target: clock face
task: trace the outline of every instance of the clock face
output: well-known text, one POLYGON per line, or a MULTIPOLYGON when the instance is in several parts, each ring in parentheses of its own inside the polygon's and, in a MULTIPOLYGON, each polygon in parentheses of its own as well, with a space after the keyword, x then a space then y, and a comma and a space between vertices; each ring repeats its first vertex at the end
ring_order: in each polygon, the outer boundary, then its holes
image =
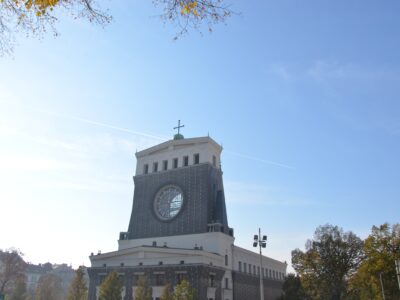
POLYGON ((178 186, 172 185, 168 185, 161 188, 156 195, 154 202, 154 210, 157 216, 162 220, 170 220, 179 214, 182 208, 183 202, 183 195, 182 191, 178 186))

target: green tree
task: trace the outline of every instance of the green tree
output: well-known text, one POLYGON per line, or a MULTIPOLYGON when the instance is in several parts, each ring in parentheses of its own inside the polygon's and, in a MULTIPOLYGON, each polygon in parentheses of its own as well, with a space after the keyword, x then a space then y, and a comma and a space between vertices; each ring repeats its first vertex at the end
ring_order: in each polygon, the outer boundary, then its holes
POLYGON ((62 281, 57 275, 53 274, 46 274, 42 276, 41 276, 38 283, 35 294, 35 299, 46 300, 62 300, 64 297, 62 285, 62 281))
POLYGON ((166 284, 168 285, 165 285, 162 291, 162 293, 160 297, 160 300, 174 300, 173 295, 173 290, 171 285, 170 284, 166 284))
POLYGON ((184 279, 177 285, 176 285, 173 297, 174 300, 192 300, 196 299, 196 295, 195 291, 196 290, 191 287, 189 282, 185 279, 184 279))
POLYGON ((123 289, 123 285, 118 275, 115 271, 113 271, 107 276, 100 286, 99 295, 99 300, 121 300, 122 298, 121 294, 123 289))
POLYGON ((344 232, 341 228, 328 224, 317 228, 314 234, 313 240, 308 240, 306 244, 306 251, 304 252, 298 249, 292 250, 292 261, 293 267, 300 277, 302 285, 309 298, 319 300, 341 300, 346 293, 347 287, 347 279, 355 272, 359 265, 362 258, 363 243, 361 239, 351 232, 344 232))
POLYGON ((23 300, 27 299, 27 288, 25 278, 22 278, 22 277, 18 279, 16 283, 15 288, 10 297, 6 299, 13 300, 23 300))
POLYGON ((356 274, 350 280, 350 294, 353 299, 367 300, 382 300, 382 288, 380 279, 381 277, 386 300, 395 300, 400 299, 400 294, 396 275, 395 264, 395 260, 400 258, 400 224, 391 225, 386 223, 378 227, 373 226, 370 234, 366 239, 364 243, 364 248, 365 258, 361 264, 356 274))
POLYGON ((300 277, 295 275, 296 274, 288 274, 288 276, 286 277, 282 287, 283 293, 283 295, 278 299, 281 300, 302 300, 306 299, 306 296, 303 288, 301 282, 300 277))
POLYGON ((141 276, 138 281, 137 286, 135 290, 135 294, 134 299, 137 300, 152 300, 152 288, 149 286, 147 281, 145 277, 141 276))
POLYGON ((4 251, 0 250, 0 297, 5 294, 9 294, 14 289, 16 284, 18 280, 23 278, 26 265, 22 258, 22 254, 19 250, 11 248, 13 249, 8 249, 4 251))
POLYGON ((76 271, 76 272, 75 276, 70 285, 69 290, 68 296, 68 300, 85 300, 87 297, 87 292, 88 290, 86 281, 84 277, 84 271, 82 267, 79 267, 76 271))

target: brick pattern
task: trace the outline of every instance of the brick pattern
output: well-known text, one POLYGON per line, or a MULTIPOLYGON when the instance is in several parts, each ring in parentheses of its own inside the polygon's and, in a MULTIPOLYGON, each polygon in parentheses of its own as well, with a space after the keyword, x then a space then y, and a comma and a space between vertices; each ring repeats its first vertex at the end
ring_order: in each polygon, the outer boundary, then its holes
MULTIPOLYGON (((253 276, 249 274, 238 272, 233 272, 232 276, 234 283, 234 287, 233 296, 234 300, 239 300, 260 299, 259 278, 258 276, 253 276)), ((264 300, 275 300, 281 295, 282 291, 282 281, 274 280, 263 278, 264 294, 264 300)))
MULTIPOLYGON (((132 211, 128 232, 129 239, 201 233, 207 232, 208 229, 207 224, 213 222, 213 215, 215 215, 217 193, 218 189, 223 191, 222 178, 222 173, 220 169, 215 168, 208 164, 201 164, 193 166, 144 175, 134 176, 135 187, 132 211), (154 211, 153 204, 154 198, 159 190, 164 186, 170 184, 178 185, 183 191, 184 200, 182 209, 178 215, 173 219, 169 221, 163 221, 158 218, 154 211)), ((226 215, 225 203, 223 206, 223 214, 225 217, 223 221, 224 232, 229 235, 229 230, 226 215)))
POLYGON ((174 286, 178 283, 178 279, 177 272, 185 272, 184 277, 189 281, 191 286, 196 289, 197 299, 207 299, 207 289, 209 286, 209 277, 210 273, 215 274, 216 300, 223 300, 221 297, 222 279, 225 271, 223 269, 215 267, 202 265, 178 265, 170 266, 148 266, 109 268, 89 268, 88 272, 90 280, 88 300, 96 300, 96 287, 100 285, 102 280, 111 272, 115 271, 120 274, 122 280, 126 290, 124 300, 131 300, 133 297, 132 290, 132 286, 136 285, 136 277, 135 273, 143 273, 151 286, 156 286, 156 276, 157 272, 164 272, 165 284, 169 283, 174 286))

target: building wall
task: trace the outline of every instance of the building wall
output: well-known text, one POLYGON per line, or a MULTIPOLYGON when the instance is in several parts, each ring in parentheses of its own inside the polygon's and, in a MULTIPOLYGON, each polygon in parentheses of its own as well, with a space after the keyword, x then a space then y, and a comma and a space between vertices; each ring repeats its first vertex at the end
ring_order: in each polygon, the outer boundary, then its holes
POLYGON ((137 160, 136 171, 136 175, 140 175, 144 174, 144 166, 146 163, 149 167, 149 173, 153 173, 153 163, 157 162, 160 172, 162 169, 162 164, 164 160, 168 160, 168 170, 173 169, 173 159, 178 158, 178 168, 183 167, 183 157, 188 155, 189 161, 189 165, 194 165, 194 155, 199 153, 200 163, 206 163, 213 164, 213 156, 215 156, 215 167, 220 167, 220 155, 222 148, 214 141, 208 137, 204 137, 202 138, 196 138, 180 140, 173 140, 166 142, 136 153, 137 160))
MULTIPOLYGON (((232 276, 234 285, 233 294, 233 300, 255 300, 260 299, 260 287, 259 277, 237 272, 233 272, 232 276)), ((267 279, 263 279, 264 293, 264 300, 275 300, 281 295, 282 291, 282 281, 267 279)))
MULTIPOLYGON (((218 232, 208 232, 199 234, 168 236, 147 238, 141 239, 119 240, 119 250, 120 250, 143 246, 153 246, 153 242, 158 247, 163 247, 163 246, 175 248, 188 249, 200 249, 212 253, 216 253, 220 255, 229 254, 231 258, 232 247, 234 240, 234 238, 228 235, 218 232)), ((229 264, 231 264, 231 259, 229 259, 229 264)))
MULTIPOLYGON (((233 269, 238 272, 250 274, 254 276, 258 276, 260 271, 260 259, 259 254, 237 246, 234 246, 234 265, 233 269), (239 270, 239 265, 242 267, 239 270), (250 271, 249 265, 252 269, 250 271)), ((265 279, 284 280, 286 275, 287 264, 262 255, 262 260, 263 268, 264 272, 263 274, 265 279)))
MULTIPOLYGON (((131 218, 128 231, 128 239, 132 239, 165 236, 204 233, 208 231, 208 224, 213 222, 214 211, 216 208, 217 194, 218 190, 223 190, 222 181, 222 172, 206 163, 179 169, 134 177, 135 185, 134 197, 131 218), (156 217, 153 206, 154 199, 159 189, 168 184, 173 184, 179 186, 182 190, 184 199, 182 209, 174 219, 167 221, 162 221, 156 217)), ((229 229, 226 219, 222 230, 228 235, 229 229)))
POLYGON ((196 291, 198 299, 207 299, 207 293, 210 292, 210 273, 215 277, 214 286, 211 290, 214 291, 215 296, 214 300, 222 300, 222 293, 224 289, 222 285, 225 272, 223 269, 215 267, 202 265, 175 265, 175 266, 131 267, 109 268, 89 268, 88 270, 90 281, 88 300, 97 300, 97 296, 96 294, 101 283, 110 272, 115 271, 119 274, 125 288, 124 292, 125 292, 124 300, 130 300, 132 299, 138 276, 145 276, 148 281, 149 285, 153 287, 153 298, 158 297, 162 290, 164 285, 165 284, 169 283, 173 286, 178 285, 178 276, 182 276, 189 281, 190 284, 196 291), (157 280, 156 275, 161 273, 164 274, 164 284, 161 285, 157 284, 157 280))
MULTIPOLYGON (((199 300, 207 300, 211 298, 215 300, 256 300, 260 298, 259 291, 259 277, 237 272, 228 272, 222 268, 211 266, 192 264, 194 265, 154 266, 107 268, 89 268, 88 271, 90 279, 89 296, 88 300, 98 300, 97 295, 100 284, 110 272, 115 271, 119 274, 124 286, 124 300, 131 300, 133 296, 138 276, 145 276, 148 281, 149 285, 153 287, 153 299, 161 295, 164 285, 168 283, 174 286, 178 285, 178 274, 183 274, 184 278, 188 280, 190 284, 196 291, 199 300), (164 280, 161 286, 157 281, 156 274, 164 274, 164 280), (214 275, 214 286, 211 288, 210 275, 214 275), (227 278, 228 287, 226 284, 225 278, 227 278)), ((281 295, 282 281, 267 279, 263 279, 264 291, 264 300, 275 300, 281 295)))
POLYGON ((220 255, 199 250, 191 249, 182 249, 158 247, 140 247, 136 248, 130 249, 120 251, 90 256, 92 267, 101 267, 105 266, 112 267, 118 267, 122 265, 128 267, 133 267, 141 265, 145 266, 170 265, 175 265, 183 261, 190 264, 199 264, 212 265, 222 267, 224 266, 224 257, 220 255))

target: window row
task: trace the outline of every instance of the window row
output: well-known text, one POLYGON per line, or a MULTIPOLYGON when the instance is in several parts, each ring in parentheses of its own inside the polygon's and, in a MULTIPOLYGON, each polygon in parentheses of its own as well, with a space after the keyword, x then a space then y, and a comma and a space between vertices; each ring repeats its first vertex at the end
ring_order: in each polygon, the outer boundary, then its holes
MULTIPOLYGON (((182 260, 180 261, 179 262, 180 266, 181 265, 185 264, 185 262, 186 261, 182 260)), ((163 261, 159 261, 158 264, 158 265, 162 265, 164 264, 163 261)), ((142 266, 144 265, 143 262, 139 262, 138 265, 138 266, 142 266)), ((120 263, 120 267, 124 267, 125 266, 124 263, 120 263)), ((106 268, 107 266, 107 264, 103 264, 103 267, 106 268)))
MULTIPOLYGON (((155 173, 159 171, 164 171, 170 169, 168 160, 163 160, 162 162, 161 169, 159 166, 159 162, 153 162, 152 167, 152 172, 155 173)), ((189 166, 189 156, 183 156, 181 166, 184 167, 189 166)), ((173 158, 172 161, 172 169, 175 169, 179 167, 179 158, 173 158)), ((193 164, 195 165, 200 163, 200 153, 199 155, 198 153, 193 155, 193 164)), ((150 172, 150 168, 149 164, 144 164, 143 169, 143 174, 147 174, 150 172)))
MULTIPOLYGON (((182 280, 189 280, 188 275, 185 271, 177 271, 174 277, 168 276, 168 279, 164 272, 155 272, 149 276, 147 276, 142 272, 138 272, 136 273, 132 276, 133 286, 137 286, 140 281, 145 281, 151 286, 164 286, 169 283, 175 285, 181 283, 182 280)), ((105 280, 107 276, 106 274, 99 275, 99 280, 101 284, 104 280, 105 280)), ((124 275, 119 273, 119 277, 122 282, 124 282, 124 275)))
MULTIPOLYGON (((144 272, 137 272, 132 276, 132 280, 133 286, 137 286, 141 281, 146 282, 151 286, 164 286, 167 284, 171 284, 175 285, 181 283, 182 280, 186 280, 189 281, 188 274, 186 271, 176 271, 174 276, 168 275, 168 279, 164 271, 158 271, 160 272, 155 272, 151 274, 146 274, 146 276, 144 272)), ((208 287, 216 287, 219 285, 216 281, 216 273, 210 272, 208 279, 208 287)), ((224 279, 221 283, 221 287, 227 289, 231 288, 230 284, 230 280, 228 278, 224 278, 224 279)), ((107 275, 102 273, 99 277, 100 284, 106 279, 107 275)), ((120 273, 118 276, 123 283, 124 281, 124 274, 120 273)))
MULTIPOLYGON (((255 265, 249 264, 239 261, 238 264, 238 268, 239 272, 248 273, 248 274, 260 276, 260 267, 255 265)), ((262 268, 261 272, 264 278, 267 278, 279 280, 284 280, 285 276, 285 274, 281 272, 266 268, 262 268)))

